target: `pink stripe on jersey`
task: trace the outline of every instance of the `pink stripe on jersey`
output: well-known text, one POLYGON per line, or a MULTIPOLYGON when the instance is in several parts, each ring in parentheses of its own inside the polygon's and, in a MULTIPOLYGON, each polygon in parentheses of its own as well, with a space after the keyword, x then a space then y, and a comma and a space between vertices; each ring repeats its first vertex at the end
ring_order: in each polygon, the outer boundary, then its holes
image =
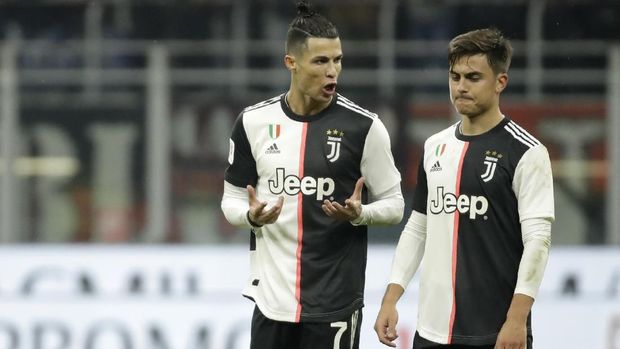
MULTIPOLYGON (((298 204, 297 208, 298 220, 298 230, 297 237, 298 241, 296 253, 297 262, 296 273, 296 292, 297 308, 295 320, 296 322, 300 322, 301 306, 301 256, 303 241, 303 212, 302 208, 303 200, 303 194, 300 190, 298 194, 298 204)), ((301 141, 299 163, 299 178, 304 178, 304 165, 307 130, 307 123, 303 123, 301 141)))
MULTIPOLYGON (((456 309, 456 279, 457 257, 458 243, 459 221, 460 217, 458 209, 454 213, 454 221, 452 251, 452 276, 453 298, 453 304, 450 317, 450 321, 448 339, 448 344, 452 344, 452 336, 455 317, 456 309)), ((456 197, 459 197, 463 163, 464 162, 464 158, 468 150, 469 142, 465 142, 462 151, 459 163, 456 179, 455 193, 456 197)))

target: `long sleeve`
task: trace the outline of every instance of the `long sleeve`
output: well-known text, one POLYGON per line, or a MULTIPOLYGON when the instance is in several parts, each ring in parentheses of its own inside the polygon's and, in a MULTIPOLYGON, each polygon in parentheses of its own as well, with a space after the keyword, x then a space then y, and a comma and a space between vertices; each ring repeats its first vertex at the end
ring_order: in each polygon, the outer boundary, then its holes
POLYGON ((238 187, 225 181, 224 184, 224 191, 221 203, 221 208, 228 222, 233 225, 243 227, 251 227, 250 223, 248 222, 246 214, 249 208, 247 195, 247 190, 244 188, 238 187))
POLYGON ((402 220, 404 208, 404 201, 400 186, 401 176, 394 163, 389 135, 381 120, 377 118, 373 122, 365 141, 363 154, 361 162, 361 173, 365 178, 365 184, 369 192, 369 203, 362 206, 362 214, 351 224, 358 225, 391 224, 397 224, 402 220))
POLYGON ((520 293, 535 298, 537 294, 542 281, 548 258, 549 250, 551 239, 551 221, 548 219, 537 218, 524 220, 521 224, 522 230, 522 237, 524 248, 519 267, 515 293, 520 293))
POLYGON ((394 283, 399 285, 406 289, 418 268, 421 262, 424 253, 426 238, 426 227, 427 219, 426 215, 413 210, 410 217, 401 234, 395 253, 390 274, 389 283, 394 283))
POLYGON ((397 224, 403 219, 404 201, 399 184, 398 184, 372 199, 371 203, 362 206, 361 216, 351 222, 354 225, 368 225, 391 224, 397 224))

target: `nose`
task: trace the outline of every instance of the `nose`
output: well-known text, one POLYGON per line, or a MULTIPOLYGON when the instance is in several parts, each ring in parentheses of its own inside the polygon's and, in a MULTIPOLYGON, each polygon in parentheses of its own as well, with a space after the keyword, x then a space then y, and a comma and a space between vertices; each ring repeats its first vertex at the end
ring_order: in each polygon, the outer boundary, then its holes
POLYGON ((326 76, 329 78, 336 78, 338 73, 337 70, 336 64, 332 62, 329 62, 326 71, 326 76))
POLYGON ((460 79, 457 84, 457 91, 462 92, 466 92, 468 91, 468 87, 467 84, 466 79, 460 79))

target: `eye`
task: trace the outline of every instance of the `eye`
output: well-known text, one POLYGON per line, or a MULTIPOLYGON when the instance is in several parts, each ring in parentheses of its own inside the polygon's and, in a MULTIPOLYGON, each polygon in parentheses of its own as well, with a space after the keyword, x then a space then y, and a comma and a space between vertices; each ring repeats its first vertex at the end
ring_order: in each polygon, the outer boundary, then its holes
POLYGON ((451 74, 451 79, 454 81, 459 81, 460 79, 460 75, 456 74, 451 74))

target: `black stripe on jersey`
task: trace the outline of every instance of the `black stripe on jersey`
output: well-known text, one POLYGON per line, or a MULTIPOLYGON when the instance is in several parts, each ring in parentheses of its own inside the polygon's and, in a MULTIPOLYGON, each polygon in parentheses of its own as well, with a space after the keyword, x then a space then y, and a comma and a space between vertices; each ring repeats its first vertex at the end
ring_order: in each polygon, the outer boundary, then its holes
POLYGON ((428 189, 426 173, 424 167, 424 153, 423 151, 419 164, 418 168, 417 181, 413 196, 413 202, 412 209, 422 214, 427 215, 427 205, 428 189))
MULTIPOLYGON (((350 315, 356 310, 363 306, 363 298, 367 245, 367 226, 353 226, 350 222, 337 220, 326 215, 321 208, 322 200, 317 200, 315 196, 304 195, 302 199, 303 247, 301 254, 301 309, 300 322, 336 321, 350 315)), ((360 165, 368 133, 375 119, 360 116, 360 111, 345 107, 341 108, 328 107, 322 112, 326 114, 308 123, 303 170, 304 177, 323 178, 331 178, 335 183, 335 189, 329 199, 344 205, 344 201, 352 194, 357 180, 361 177, 360 165), (345 132, 341 142, 340 155, 337 161, 331 162, 326 159, 330 151, 326 130, 335 129, 345 132)), ((367 192, 364 188, 362 202, 367 203, 367 192)), ((340 96, 335 98, 340 102, 340 96)))
POLYGON ((237 118, 233 127, 231 138, 235 145, 234 154, 234 159, 233 163, 229 165, 225 171, 225 180, 233 185, 244 188, 249 184, 250 185, 255 186, 258 180, 258 177, 256 167, 256 161, 252 155, 251 148, 243 123, 244 113, 241 113, 237 118))
POLYGON ((369 117, 374 119, 378 117, 377 113, 373 113, 368 110, 363 108, 357 104, 342 96, 343 95, 338 95, 338 102, 342 102, 340 103, 336 103, 347 108, 351 110, 356 111, 361 114, 369 117))
POLYGON ((512 134, 514 138, 518 140, 522 143, 526 145, 530 148, 539 145, 540 143, 525 131, 517 126, 511 121, 503 127, 510 133, 512 134))
POLYGON ((274 103, 279 101, 282 95, 278 95, 278 96, 272 98, 258 103, 254 105, 246 107, 243 111, 243 113, 244 113, 261 108, 268 105, 274 104, 274 103))

